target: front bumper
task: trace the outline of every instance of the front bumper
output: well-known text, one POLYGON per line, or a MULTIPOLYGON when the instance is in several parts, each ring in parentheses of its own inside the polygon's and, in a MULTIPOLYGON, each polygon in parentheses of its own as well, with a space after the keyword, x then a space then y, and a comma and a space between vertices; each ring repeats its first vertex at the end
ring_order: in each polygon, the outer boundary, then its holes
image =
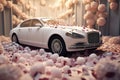
POLYGON ((81 43, 77 43, 73 45, 72 45, 69 47, 68 48, 69 51, 77 51, 89 49, 93 49, 98 47, 102 44, 100 43, 89 44, 81 43))

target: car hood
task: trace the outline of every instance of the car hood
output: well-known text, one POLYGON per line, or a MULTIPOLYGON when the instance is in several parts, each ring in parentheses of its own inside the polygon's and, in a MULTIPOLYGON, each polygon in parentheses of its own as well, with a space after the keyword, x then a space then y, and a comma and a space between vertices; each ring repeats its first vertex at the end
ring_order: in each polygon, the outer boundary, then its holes
POLYGON ((74 26, 58 26, 55 28, 59 28, 67 32, 75 32, 79 33, 80 32, 86 33, 94 31, 100 32, 98 30, 86 28, 87 27, 74 26))

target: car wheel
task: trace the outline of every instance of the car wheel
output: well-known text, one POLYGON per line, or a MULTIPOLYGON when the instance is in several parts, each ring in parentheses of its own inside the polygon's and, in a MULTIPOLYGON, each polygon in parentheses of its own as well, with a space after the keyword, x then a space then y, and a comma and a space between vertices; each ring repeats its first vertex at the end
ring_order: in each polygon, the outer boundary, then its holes
POLYGON ((65 43, 64 43, 63 39, 60 38, 60 37, 56 37, 51 39, 50 48, 53 53, 58 53, 60 55, 64 55, 66 51, 65 43))
POLYGON ((12 42, 14 42, 19 43, 19 42, 18 38, 16 34, 13 34, 12 37, 12 42))

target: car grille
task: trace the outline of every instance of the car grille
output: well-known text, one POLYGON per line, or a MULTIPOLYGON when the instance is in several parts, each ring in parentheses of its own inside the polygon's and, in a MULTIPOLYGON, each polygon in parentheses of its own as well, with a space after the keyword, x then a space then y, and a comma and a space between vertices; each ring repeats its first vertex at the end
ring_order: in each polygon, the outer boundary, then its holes
POLYGON ((88 43, 99 43, 100 37, 98 32, 92 32, 88 33, 88 43))

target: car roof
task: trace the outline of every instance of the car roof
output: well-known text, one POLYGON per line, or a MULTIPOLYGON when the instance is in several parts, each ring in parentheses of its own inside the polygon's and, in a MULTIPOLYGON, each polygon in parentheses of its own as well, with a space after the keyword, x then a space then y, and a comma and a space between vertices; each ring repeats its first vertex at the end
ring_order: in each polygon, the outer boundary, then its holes
POLYGON ((28 19, 38 19, 40 20, 42 19, 49 20, 54 18, 41 17, 35 17, 31 18, 28 19))
POLYGON ((40 20, 42 19, 44 21, 50 20, 54 20, 54 18, 50 18, 44 17, 35 17, 27 19, 26 19, 23 21, 22 22, 33 19, 37 19, 40 20))

